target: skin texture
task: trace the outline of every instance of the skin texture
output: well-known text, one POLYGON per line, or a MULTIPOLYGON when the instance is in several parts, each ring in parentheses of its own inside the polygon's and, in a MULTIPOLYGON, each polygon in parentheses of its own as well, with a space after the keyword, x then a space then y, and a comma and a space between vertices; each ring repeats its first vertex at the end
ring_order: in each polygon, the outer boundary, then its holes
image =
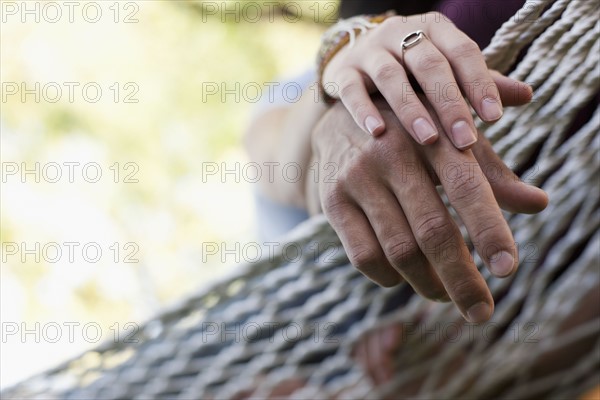
MULTIPOLYGON (((485 283, 476 269, 469 251, 460 234, 458 227, 439 197, 436 186, 443 186, 460 217, 468 229, 475 248, 496 276, 506 276, 514 272, 517 256, 513 238, 499 208, 514 212, 533 213, 544 210, 548 199, 543 191, 523 183, 505 166, 483 136, 470 150, 458 151, 444 134, 434 143, 427 146, 418 145, 406 131, 384 99, 379 99, 374 102, 387 124, 386 132, 378 137, 366 135, 341 103, 327 110, 307 91, 299 103, 269 111, 252 123, 245 142, 253 162, 295 162, 301 166, 305 180, 296 182, 260 182, 261 190, 275 201, 306 208, 313 214, 324 212, 340 237, 353 264, 368 277, 382 286, 393 286, 406 279, 422 296, 440 301, 453 300, 468 321, 481 322, 489 319, 493 310, 493 302, 485 283), (317 175, 308 172, 312 164, 324 169, 317 175)), ((524 104, 531 100, 532 90, 524 84, 490 71, 499 91, 500 98, 507 106, 524 104)), ((420 101, 432 111, 426 98, 421 96, 420 101)))
MULTIPOLYGON (((282 165, 293 163, 300 165, 306 179, 314 178, 314 167, 309 173, 314 162, 312 158, 312 133, 315 126, 329 108, 322 103, 315 100, 314 90, 304 90, 299 101, 274 108, 254 118, 251 122, 244 136, 244 145, 252 161, 264 166, 268 163, 278 163, 282 165)), ((281 174, 274 174, 271 180, 265 166, 259 182, 260 191, 270 199, 279 203, 307 209, 314 214, 321 211, 318 196, 311 192, 316 189, 308 186, 302 180, 295 182, 283 179, 281 174)), ((532 99, 532 89, 526 84, 504 76, 496 71, 489 70, 498 90, 502 103, 506 106, 517 106, 525 104, 532 99)), ((481 163, 487 159, 497 163, 498 159, 488 147, 474 146, 473 150, 481 163)), ((320 171, 322 176, 331 173, 330 169, 320 171)), ((326 159, 320 166, 325 167, 326 159)), ((308 87, 314 87, 314 82, 308 87)))
POLYGON ((365 131, 376 136, 382 134, 388 125, 368 95, 379 91, 387 101, 403 127, 420 144, 430 144, 437 140, 441 131, 446 132, 454 145, 460 149, 468 149, 477 139, 477 134, 467 99, 483 121, 492 122, 502 118, 503 107, 494 78, 488 69, 478 45, 442 14, 434 12, 409 17, 399 16, 389 18, 378 26, 358 36, 354 46, 346 46, 337 53, 325 68, 322 81, 329 95, 341 99, 357 124, 365 131), (420 30, 426 35, 418 44, 406 49, 402 48, 403 37, 420 30), (426 107, 411 85, 409 79, 412 75, 425 94, 430 106, 426 107))
POLYGON ((405 279, 421 296, 440 301, 452 300, 466 319, 472 322, 485 322, 492 316, 494 303, 488 288, 477 269, 456 223, 449 214, 436 189, 436 184, 442 186, 469 233, 475 249, 494 275, 501 277, 514 273, 518 256, 513 237, 501 213, 500 206, 519 212, 539 212, 545 208, 548 199, 545 193, 518 180, 494 153, 486 139, 479 140, 474 151, 458 151, 445 135, 432 145, 420 146, 412 140, 385 101, 376 99, 375 103, 388 126, 385 134, 375 138, 364 134, 343 106, 336 105, 321 119, 312 136, 313 152, 316 162, 330 162, 337 166, 336 179, 318 181, 316 189, 306 191, 317 197, 323 211, 340 238, 352 264, 370 279, 385 287, 395 286, 405 279), (485 170, 494 172, 493 179, 487 180, 485 170), (495 167, 481 169, 481 164, 495 167))

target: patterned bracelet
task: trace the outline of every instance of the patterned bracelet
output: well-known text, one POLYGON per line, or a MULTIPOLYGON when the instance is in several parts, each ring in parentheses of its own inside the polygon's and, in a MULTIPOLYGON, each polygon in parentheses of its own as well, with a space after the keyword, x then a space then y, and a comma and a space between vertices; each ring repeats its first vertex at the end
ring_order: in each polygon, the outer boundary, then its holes
POLYGON ((340 20, 326 31, 321 38, 321 45, 317 56, 318 76, 318 84, 321 97, 326 104, 334 104, 337 100, 327 94, 322 82, 323 74, 326 66, 341 49, 347 45, 351 47, 354 45, 356 38, 359 34, 364 33, 378 25, 388 18, 396 14, 393 10, 383 14, 375 15, 362 15, 340 20))

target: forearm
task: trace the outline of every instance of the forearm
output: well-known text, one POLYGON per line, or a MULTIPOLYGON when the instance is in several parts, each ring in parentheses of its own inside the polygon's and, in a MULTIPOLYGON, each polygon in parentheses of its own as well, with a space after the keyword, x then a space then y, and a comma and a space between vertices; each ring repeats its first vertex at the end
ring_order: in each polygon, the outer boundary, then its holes
POLYGON ((311 131, 326 110, 326 106, 319 102, 315 101, 315 92, 305 89, 299 101, 265 112, 254 120, 245 134, 244 143, 250 157, 251 161, 258 163, 264 169, 259 183, 261 192, 269 198, 279 203, 302 208, 306 208, 306 196, 304 184, 312 154, 311 149, 311 131), (275 174, 268 174, 268 165, 274 165, 275 174), (303 174, 300 179, 290 175, 295 174, 298 169, 303 174), (287 167, 291 165, 296 167, 287 167))

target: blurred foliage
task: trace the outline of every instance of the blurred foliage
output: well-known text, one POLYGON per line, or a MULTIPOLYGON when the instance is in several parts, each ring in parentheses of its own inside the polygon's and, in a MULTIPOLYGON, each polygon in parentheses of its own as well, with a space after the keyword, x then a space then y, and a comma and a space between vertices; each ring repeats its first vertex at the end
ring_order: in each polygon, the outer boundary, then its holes
POLYGON ((218 2, 210 0, 197 0, 199 1, 181 2, 180 5, 194 7, 204 16, 203 20, 210 18, 216 18, 225 23, 237 22, 235 18, 243 18, 247 21, 256 20, 261 16, 268 15, 273 17, 277 16, 281 17, 284 21, 293 23, 301 21, 329 25, 336 22, 340 0, 306 1, 307 0, 294 1, 265 1, 259 2, 250 0, 233 2, 234 1, 222 2, 218 2), (225 11, 238 11, 238 17, 234 13, 222 12, 225 11))
MULTIPOLYGON (((203 162, 245 162, 240 140, 255 104, 243 100, 223 102, 219 96, 203 97, 203 83, 225 84, 229 88, 251 82, 260 84, 299 73, 312 65, 324 25, 307 16, 315 3, 329 13, 331 2, 300 2, 303 16, 290 22, 290 14, 278 7, 274 13, 264 12, 260 21, 206 13, 206 2, 174 1, 131 2, 137 7, 134 23, 115 23, 108 8, 112 2, 102 2, 106 17, 97 23, 89 23, 75 13, 75 22, 22 21, 17 17, 8 17, 1 27, 0 78, 3 83, 25 84, 28 89, 54 81, 64 89, 59 102, 34 101, 34 97, 6 96, 1 103, 1 162, 26 163, 30 168, 34 163, 95 162, 102 166, 103 178, 97 183, 88 183, 76 174, 74 182, 34 182, 30 176, 25 182, 14 176, 2 182, 0 235, 2 243, 97 242, 107 251, 99 263, 62 261, 54 263, 9 257, 0 270, 2 321, 95 321, 105 328, 116 322, 139 321, 154 313, 159 307, 191 291, 224 271, 224 265, 235 265, 233 258, 223 263, 215 256, 202 263, 202 242, 243 243, 254 240, 252 185, 231 180, 202 182, 203 162), (95 103, 85 101, 76 87, 74 101, 69 101, 64 82, 96 83, 103 89, 101 100, 95 103), (138 244, 137 263, 114 262, 108 248, 113 242, 138 244), (123 183, 126 163, 136 163, 138 183, 123 183), (111 166, 119 163, 120 178, 115 184, 111 166), (119 90, 118 102, 111 87, 117 82, 119 90), (138 102, 123 102, 128 93, 138 102)), ((27 374, 13 364, 26 350, 3 351, 2 366, 12 365, 12 379, 27 374)), ((47 352, 46 365, 68 355, 68 351, 47 352)), ((44 368, 44 363, 22 368, 44 368)), ((69 349, 78 352, 85 343, 69 349)))

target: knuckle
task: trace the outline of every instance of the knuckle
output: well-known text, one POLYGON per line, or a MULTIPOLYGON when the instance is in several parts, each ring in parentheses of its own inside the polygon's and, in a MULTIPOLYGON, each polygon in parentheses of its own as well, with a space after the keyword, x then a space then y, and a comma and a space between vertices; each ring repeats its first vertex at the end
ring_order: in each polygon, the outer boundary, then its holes
POLYGON ((380 35, 388 35, 390 31, 396 32, 399 26, 401 26, 405 23, 406 17, 396 15, 385 19, 380 25, 380 29, 375 31, 380 35))
POLYGON ((446 115, 455 120, 459 119, 468 120, 468 118, 471 118, 462 95, 457 96, 451 95, 449 91, 443 90, 436 97, 434 100, 435 105, 439 110, 442 115, 446 115))
POLYGON ((413 240, 408 238, 403 233, 392 237, 384 243, 384 251, 390 262, 390 263, 396 267, 401 267, 411 263, 411 261, 416 259, 420 253, 418 246, 413 240))
POLYGON ((341 179, 340 183, 344 185, 344 187, 360 185, 364 185, 371 181, 372 181, 372 177, 370 177, 368 172, 366 166, 370 164, 369 157, 364 153, 355 156, 355 160, 354 160, 348 165, 346 165, 341 174, 341 179))
POLYGON ((490 98, 500 100, 500 93, 498 88, 496 84, 493 80, 488 80, 490 79, 482 78, 484 79, 474 80, 473 87, 480 88, 479 93, 476 92, 476 94, 482 97, 490 98))
MULTIPOLYGON (((479 240, 485 240, 485 238, 494 236, 500 226, 498 223, 490 222, 494 220, 491 217, 485 218, 481 218, 482 223, 475 227, 473 234, 473 237, 479 240)), ((497 247, 495 245, 491 247, 497 247)), ((490 254, 486 256, 492 256, 490 254)))
POLYGON ((376 81, 383 82, 388 82, 392 80, 398 76, 399 72, 399 64, 390 62, 386 62, 376 67, 375 71, 375 75, 374 77, 376 81))
POLYGON ((397 111, 397 115, 401 117, 405 121, 412 121, 423 114, 420 106, 416 102, 412 101, 400 101, 398 105, 394 106, 397 111))
POLYGON ((367 115, 371 114, 371 106, 368 102, 369 100, 364 101, 359 99, 348 101, 348 108, 353 115, 356 119, 358 123, 362 123, 359 121, 364 121, 367 115))
POLYGON ((478 293, 480 293, 478 286, 478 279, 474 277, 465 275, 460 279, 455 281, 450 285, 449 290, 452 294, 453 300, 458 304, 473 304, 478 301, 476 298, 478 293))
POLYGON ((343 88, 341 93, 340 91, 340 97, 347 106, 348 110, 359 122, 365 119, 367 115, 369 115, 372 108, 369 98, 364 98, 364 99, 359 96, 349 96, 343 93, 343 88))
POLYGON ((485 92, 496 88, 495 82, 481 75, 478 75, 468 82, 472 87, 481 91, 481 92, 485 92))
POLYGON ((466 39, 453 46, 451 50, 452 55, 460 59, 463 58, 482 57, 480 49, 476 42, 470 39, 466 39))
POLYGON ((419 57, 416 63, 416 67, 421 70, 426 72, 427 71, 437 70, 443 68, 446 63, 446 59, 442 55, 435 52, 426 52, 419 57))
POLYGON ((335 187, 326 193, 322 202, 323 211, 330 218, 336 218, 339 214, 344 212, 346 205, 346 200, 339 189, 338 191, 335 187))
POLYGON ((368 276, 372 275, 377 270, 380 265, 378 252, 374 249, 370 247, 366 246, 355 246, 348 250, 348 256, 353 266, 364 274, 368 276))
POLYGON ((358 93, 359 93, 360 86, 360 82, 353 80, 349 79, 340 83, 339 92, 340 97, 352 98, 353 97, 358 93))
POLYGON ((466 96, 476 98, 478 99, 486 97, 497 98, 499 93, 494 81, 492 81, 481 76, 477 76, 470 80, 466 85, 466 96))
POLYGON ((447 217, 438 212, 430 212, 417 219, 415 227, 415 235, 418 241, 424 244, 428 248, 434 248, 448 243, 453 238, 453 228, 451 223, 447 217))
POLYGON ((482 185, 481 181, 472 177, 466 177, 462 176, 452 181, 451 184, 451 199, 455 202, 473 204, 477 204, 481 197, 482 185))

